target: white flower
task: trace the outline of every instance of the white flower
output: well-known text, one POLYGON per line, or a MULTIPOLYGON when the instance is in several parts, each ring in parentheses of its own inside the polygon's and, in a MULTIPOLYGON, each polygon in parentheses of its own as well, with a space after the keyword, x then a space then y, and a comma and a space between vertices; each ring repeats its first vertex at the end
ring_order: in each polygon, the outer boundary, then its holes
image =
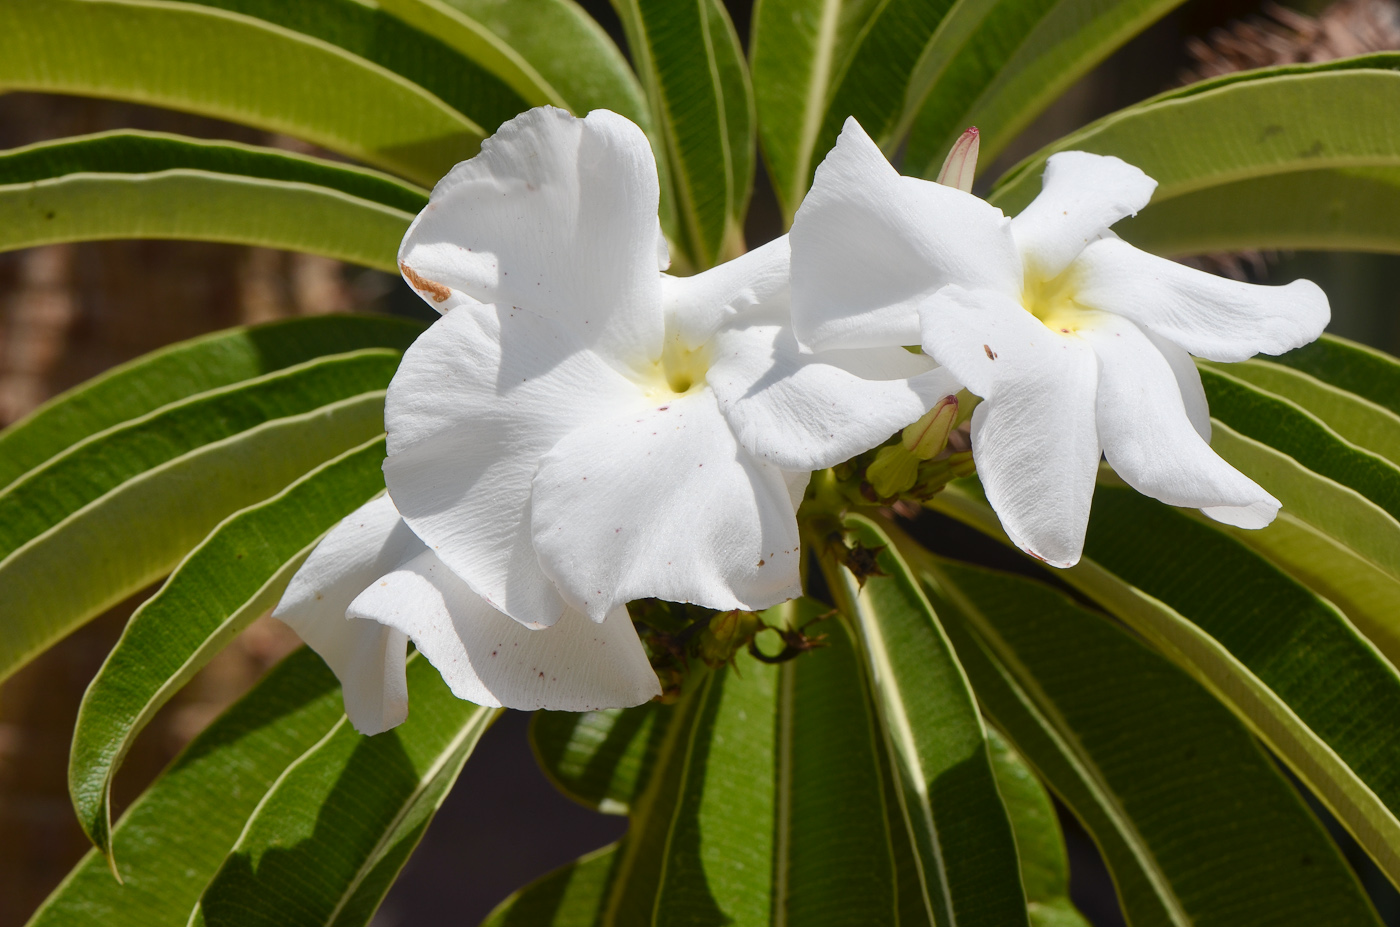
POLYGON ((1068 151, 1050 157, 1039 197, 1013 220, 970 193, 898 175, 855 121, 849 119, 837 145, 821 166, 791 230, 794 326, 802 343, 818 350, 829 344, 868 346, 917 343, 983 401, 972 418, 972 450, 987 495, 1014 543, 1055 566, 1072 566, 1080 557, 1100 454, 1132 486, 1171 505, 1196 507, 1224 523, 1256 529, 1271 523, 1280 503, 1209 449, 1209 415, 1200 379, 1189 354, 1217 361, 1240 361, 1257 353, 1278 354, 1315 340, 1330 318, 1326 296, 1304 279, 1281 287, 1256 286, 1215 277, 1135 249, 1108 231, 1110 225, 1148 204, 1156 182, 1117 158, 1068 151))
POLYGON ((583 119, 541 107, 512 120, 440 182, 406 236, 399 255, 402 272, 423 298, 446 314, 407 351, 386 399, 388 489, 408 525, 452 571, 495 606, 530 627, 551 626, 572 605, 598 621, 629 600, 651 596, 725 609, 767 607, 800 593, 796 513, 810 470, 830 465, 882 441, 955 388, 947 373, 897 347, 801 354, 789 327, 788 241, 782 238, 723 266, 686 279, 664 275, 669 260, 657 217, 659 187, 646 136, 624 117, 600 110, 583 119))
POLYGON ((273 615, 287 623, 324 659, 341 681, 346 712, 357 731, 369 735, 401 724, 408 712, 405 666, 406 645, 409 638, 441 674, 456 696, 484 706, 577 711, 638 705, 660 694, 660 686, 625 609, 617 609, 599 624, 570 609, 549 630, 529 630, 489 606, 446 568, 403 523, 388 496, 380 496, 341 521, 321 542, 293 578, 273 615))

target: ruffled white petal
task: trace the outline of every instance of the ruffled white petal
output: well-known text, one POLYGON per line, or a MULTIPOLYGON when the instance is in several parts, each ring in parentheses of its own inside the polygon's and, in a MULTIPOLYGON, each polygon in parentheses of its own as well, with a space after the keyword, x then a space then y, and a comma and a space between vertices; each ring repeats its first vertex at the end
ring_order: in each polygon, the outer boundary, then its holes
POLYGON ((1194 429, 1207 444, 1211 438, 1211 423, 1208 402, 1198 368, 1188 353, 1173 342, 1154 333, 1149 329, 1139 327, 1139 331, 1147 338, 1168 363, 1174 375, 1187 417, 1194 429))
POLYGON ((785 469, 808 471, 832 466, 883 442, 893 433, 916 420, 943 397, 956 393, 960 387, 947 370, 936 367, 930 359, 895 347, 801 353, 791 330, 776 313, 750 313, 729 323, 715 336, 709 381, 721 409, 742 446, 756 456, 785 469))
POLYGON ((698 347, 708 341, 721 325, 737 316, 756 310, 788 317, 790 299, 789 272, 790 250, 787 236, 782 236, 737 258, 690 277, 663 277, 663 303, 667 337, 677 339, 686 348, 698 347))
POLYGON ((351 615, 374 621, 407 635, 439 672, 457 697, 479 704, 525 710, 541 709, 582 711, 638 705, 660 694, 660 687, 625 609, 616 609, 598 624, 571 609, 551 628, 531 631, 492 608, 425 549, 416 558, 371 584, 350 604, 351 615))
POLYGON ((1262 528, 1271 522, 1279 509, 1279 502, 1213 452, 1189 422, 1174 373, 1164 357, 1131 321, 1105 313, 1079 333, 1096 351, 1100 364, 1097 410, 1098 433, 1109 465, 1133 487, 1170 505, 1200 508, 1216 520, 1243 528, 1262 528))
POLYGON ((409 348, 387 392, 385 415, 389 455, 384 467, 388 488, 405 521, 446 564, 492 605, 529 626, 550 626, 562 616, 565 605, 541 571, 531 540, 531 485, 542 455, 571 430, 641 403, 641 390, 586 348, 571 330, 525 310, 474 305, 464 306, 439 320, 409 348))
POLYGON ((622 116, 599 109, 581 120, 560 109, 539 106, 503 124, 475 157, 458 165, 435 187, 429 204, 413 222, 400 247, 399 262, 405 277, 429 303, 445 310, 468 300, 527 308, 577 332, 611 359, 655 359, 663 337, 658 266, 666 254, 657 219, 659 188, 651 147, 641 130, 622 116))
POLYGON ((1104 239, 1089 244, 1075 262, 1076 300, 1087 307, 1123 315, 1199 357, 1225 362, 1239 362, 1258 353, 1278 355, 1313 341, 1320 335, 1331 317, 1326 295, 1312 281, 1298 280, 1283 286, 1261 286, 1222 278, 1143 252, 1118 239, 1104 239))
POLYGON ((1013 543, 1054 566, 1071 567, 1081 555, 1100 453, 1094 418, 1097 363, 1093 350, 1081 339, 1052 332, 1016 302, 996 293, 947 287, 929 300, 921 311, 924 349, 972 392, 984 398, 972 416, 972 450, 986 494, 1013 543))
POLYGON ((1058 276, 1088 244, 1120 219, 1134 215, 1148 203, 1158 183, 1138 168, 1112 156, 1103 156, 1080 151, 1059 152, 1049 158, 1042 178, 1042 191, 1011 223, 1011 229, 1028 271, 1047 279, 1058 276))
POLYGON ((913 345, 919 341, 918 304, 945 284, 1002 291, 1009 296, 1019 296, 1022 283, 1021 260, 1006 217, 985 201, 951 187, 899 175, 854 119, 848 119, 838 142, 817 170, 813 185, 796 215, 791 234, 793 289, 793 324, 798 341, 813 349, 913 345))
POLYGON ((743 452, 707 389, 671 401, 576 430, 544 456, 534 482, 533 535, 542 566, 568 600, 597 621, 629 600, 651 596, 720 609, 763 609, 800 594, 798 535, 794 510, 782 471, 743 452))
POLYGON ((405 669, 407 639, 402 632, 367 620, 346 618, 346 610, 354 598, 380 575, 394 569, 424 547, 403 523, 388 496, 380 496, 345 518, 330 531, 296 573, 272 615, 288 624, 324 660, 341 682, 346 713, 355 729, 363 734, 377 734, 403 722, 407 718, 408 700, 405 669))

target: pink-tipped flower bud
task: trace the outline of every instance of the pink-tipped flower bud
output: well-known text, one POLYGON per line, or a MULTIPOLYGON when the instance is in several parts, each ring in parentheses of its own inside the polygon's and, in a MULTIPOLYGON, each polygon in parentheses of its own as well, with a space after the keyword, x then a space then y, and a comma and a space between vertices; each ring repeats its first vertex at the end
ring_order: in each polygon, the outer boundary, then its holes
POLYGON ((954 187, 964 192, 971 192, 976 168, 980 144, 979 130, 974 126, 965 130, 952 147, 936 179, 938 183, 954 187))

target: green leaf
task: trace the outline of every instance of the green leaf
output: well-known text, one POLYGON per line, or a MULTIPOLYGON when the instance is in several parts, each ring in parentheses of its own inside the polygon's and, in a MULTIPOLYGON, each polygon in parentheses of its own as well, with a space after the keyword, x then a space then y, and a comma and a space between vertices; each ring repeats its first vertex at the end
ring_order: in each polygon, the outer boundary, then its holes
POLYGON ((1363 397, 1400 415, 1400 361, 1386 353, 1325 333, 1315 342, 1275 358, 1276 362, 1290 366, 1333 386, 1363 397))
POLYGON ((402 355, 389 349, 369 349, 349 354, 318 358, 301 365, 194 396, 92 436, 26 474, 0 494, 0 563, 23 545, 129 481, 204 446, 227 439, 277 419, 300 415, 370 392, 386 390, 402 355))
POLYGON ((313 37, 377 65, 428 91, 487 131, 533 105, 552 102, 509 49, 476 24, 435 3, 413 0, 303 0, 291 4, 274 0, 184 0, 273 24, 298 34, 313 37))
POLYGON ((754 167, 755 122, 753 96, 744 59, 733 26, 719 0, 613 0, 625 30, 635 66, 647 94, 654 122, 663 143, 657 159, 666 161, 671 191, 663 190, 662 200, 673 200, 681 254, 672 255, 701 270, 744 251, 742 224, 751 190, 754 167))
POLYGON ((87 923, 119 927, 175 927, 186 923, 190 910, 234 844, 257 803, 288 765, 317 743, 342 717, 342 698, 336 678, 315 653, 303 647, 281 662, 258 685, 193 740, 154 784, 138 797, 113 830, 112 839, 123 882, 114 879, 102 854, 91 849, 33 917, 29 927, 59 927, 87 923))
POLYGON ((0 619, 0 679, 8 675, 77 626, 165 575, 226 516, 275 494, 315 466, 382 433, 383 391, 374 391, 297 415, 279 418, 196 449, 145 472, 85 506, 0 561, 0 599, 6 608, 0 619))
POLYGON ((24 473, 92 434, 193 395, 299 364, 317 357, 379 346, 402 351, 424 330, 419 322, 372 316, 320 316, 285 320, 252 327, 230 329, 163 348, 112 369, 52 399, 0 433, 0 486, 7 486, 24 473))
POLYGON ((501 905, 487 923, 577 925, 732 923, 850 924, 895 922, 901 899, 913 893, 923 913, 921 889, 900 882, 901 873, 912 870, 912 853, 891 787, 858 643, 841 618, 810 624, 830 611, 818 603, 802 599, 764 613, 766 622, 826 633, 825 644, 779 666, 761 663, 742 651, 732 665, 710 671, 693 666, 678 703, 592 716, 572 725, 549 714, 536 723, 534 736, 541 756, 568 793, 588 802, 626 800, 631 818, 628 834, 617 847, 598 852, 524 889, 501 905))
POLYGON ((258 925, 367 925, 396 875, 417 844, 480 737, 500 712, 456 699, 428 661, 414 654, 407 666, 410 718, 393 730, 372 738, 359 735, 343 717, 321 740, 286 769, 263 798, 189 919, 191 924, 251 926, 258 925))
POLYGON ((1179 0, 962 0, 951 12, 921 58, 910 81, 895 141, 910 129, 904 172, 933 179, 954 140, 970 125, 981 130, 981 159, 988 164, 1049 104, 1117 48, 1180 4, 1179 0))
MULTIPOLYGON (((457 162, 474 154, 486 131, 436 95, 373 62, 320 39, 240 14, 187 3, 165 3, 152 0, 0 0, 0 85, 11 90, 69 93, 127 100, 188 111, 299 137, 429 186, 457 162)), ((305 4, 276 4, 291 14, 305 4)))
POLYGON ((400 16, 409 5, 445 7, 480 24, 511 50, 560 104, 580 116, 599 108, 609 109, 629 118, 651 134, 650 115, 641 86, 622 53, 602 27, 573 0, 531 0, 503 3, 498 0, 381 0, 386 8, 400 16))
POLYGON ((873 138, 888 145, 911 72, 947 12, 961 6, 953 0, 891 0, 882 4, 865 0, 760 0, 754 7, 751 48, 759 126, 767 164, 786 222, 790 222, 808 187, 817 164, 834 143, 847 116, 855 116, 873 138))
POLYGON ((1293 402, 1323 422, 1345 440, 1385 458, 1393 464, 1400 463, 1400 415, 1380 405, 1348 391, 1323 382, 1301 371, 1263 360, 1255 359, 1221 367, 1222 372, 1266 392, 1293 402))
POLYGON ((1114 227, 1135 244, 1161 255, 1187 255, 1220 251, 1267 250, 1324 250, 1400 252, 1400 166, 1313 169, 1301 169, 1275 175, 1224 183, 1153 203, 1137 217, 1114 227))
POLYGON ((984 729, 969 685, 933 610, 911 572, 883 532, 869 519, 849 515, 843 523, 851 542, 875 553, 878 572, 859 578, 837 563, 830 543, 820 548, 826 578, 838 605, 859 624, 880 711, 884 743, 897 782, 900 814, 912 837, 930 922, 952 925, 1027 923, 1026 899, 1022 896, 1015 840, 996 785, 984 729))
POLYGON ((603 913, 618 857, 618 845, 614 844, 589 854, 539 879, 505 899, 482 923, 481 927, 593 927, 604 924, 603 913))
POLYGON ((1112 870, 1124 910, 1133 925, 1293 925, 1379 923, 1355 877, 1318 822, 1239 722, 1187 675, 1125 633, 1056 592, 1024 578, 925 559, 921 565, 984 708, 1038 772, 1090 829, 1112 870))
POLYGON ((1400 666, 1400 522, 1355 491, 1307 469, 1291 457, 1216 422, 1211 446, 1228 462, 1269 489, 1284 505, 1274 523, 1260 531, 1244 530, 1209 522, 1262 554, 1338 606, 1393 663, 1400 666))
POLYGON ((311 253, 395 273, 397 247, 414 215, 356 198, 328 188, 191 169, 178 169, 147 174, 69 174, 34 183, 0 186, 0 251, 66 242, 127 238, 204 240, 260 246, 311 253))
POLYGON ((1071 902, 1069 894, 1069 862, 1064 840, 1050 796, 1020 755, 995 729, 988 729, 988 742, 998 789, 1014 832, 1022 879, 1032 927, 1090 927, 1071 902))
POLYGON ((1395 245, 1394 221, 1381 214, 1395 173, 1400 170, 1400 143, 1386 133, 1371 131, 1400 101, 1400 55, 1376 56, 1319 66, 1258 72, 1169 93, 1116 113, 1063 138, 1022 162, 1000 181, 989 200, 1009 213, 1020 211, 1038 192, 1045 158, 1056 151, 1072 149, 1115 155, 1138 166, 1159 182, 1151 203, 1135 218, 1117 224, 1114 230, 1136 245, 1158 253, 1196 253, 1224 247, 1337 247, 1387 250, 1395 245))
POLYGON ((1200 372, 1212 415, 1241 433, 1289 455, 1305 467, 1354 490, 1395 517, 1400 517, 1400 468, 1393 463, 1344 439, 1319 419, 1295 403, 1256 388, 1219 368, 1202 366, 1200 372))
MULTIPOLYGON (((1400 822, 1393 809, 1400 807, 1400 739, 1391 720, 1400 709, 1400 675, 1333 606, 1226 534, 1122 487, 1098 486, 1083 560, 1075 567, 1055 574, 1133 629, 1209 689, 1259 736, 1327 806, 1392 880, 1400 881, 1400 822)), ((992 536, 1004 539, 993 512, 966 484, 941 492, 934 506, 992 536)))
POLYGON ((119 130, 42 142, 0 153, 0 186, 35 184, 75 173, 133 175, 189 170, 321 187, 411 215, 427 205, 427 191, 382 173, 287 151, 231 142, 201 140, 173 134, 127 130, 119 130))
POLYGON ((582 804, 604 813, 627 814, 640 795, 666 735, 667 725, 674 714, 658 703, 651 702, 634 708, 581 712, 536 711, 531 720, 530 741, 539 766, 561 792, 582 804))
POLYGON ((384 440, 380 438, 316 468, 272 498, 230 516, 184 560, 161 589, 137 610, 84 695, 75 728, 69 764, 69 789, 80 824, 99 849, 109 853, 110 785, 131 743, 158 709, 248 624, 276 604, 291 577, 325 532, 383 489, 384 440))

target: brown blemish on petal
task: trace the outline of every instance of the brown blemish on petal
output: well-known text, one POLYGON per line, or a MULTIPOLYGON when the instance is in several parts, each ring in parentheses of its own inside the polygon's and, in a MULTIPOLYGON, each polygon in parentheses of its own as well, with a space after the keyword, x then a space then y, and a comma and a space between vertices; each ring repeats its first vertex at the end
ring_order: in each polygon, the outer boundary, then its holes
POLYGON ((990 360, 994 360, 997 358, 997 354, 991 349, 989 345, 985 344, 983 346, 985 354, 990 360))
POLYGON ((439 283, 424 278, 405 263, 401 262, 399 266, 404 277, 419 292, 429 296, 433 301, 441 303, 450 298, 451 292, 449 288, 439 283))

